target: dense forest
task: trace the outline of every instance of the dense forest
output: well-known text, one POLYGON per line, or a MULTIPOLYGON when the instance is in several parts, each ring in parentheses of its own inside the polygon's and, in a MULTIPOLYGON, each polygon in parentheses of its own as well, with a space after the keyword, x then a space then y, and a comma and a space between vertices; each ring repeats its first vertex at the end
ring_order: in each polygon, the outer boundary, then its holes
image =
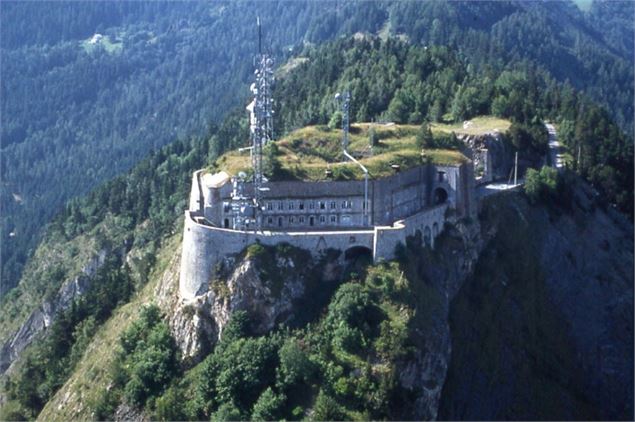
POLYGON ((2 286, 12 287, 17 281, 22 267, 37 244, 42 228, 68 199, 85 194, 95 187, 130 168, 150 152, 172 141, 205 134, 211 123, 220 121, 228 109, 245 102, 248 94, 246 87, 252 71, 252 57, 257 49, 256 15, 268 24, 265 48, 283 58, 288 52, 288 47, 306 40, 317 42, 341 32, 376 32, 382 19, 354 13, 346 7, 347 18, 338 20, 342 27, 335 27, 328 12, 332 6, 315 3, 182 3, 130 2, 52 3, 43 8, 41 3, 20 3, 2 2, 2 50, 1 73, 2 103, 1 205, 2 209, 2 286), (96 33, 104 36, 97 44, 89 42, 96 33))
MULTIPOLYGON (((94 405, 100 417, 108 418, 121 397, 160 418, 297 418, 303 395, 295 396, 295 385, 303 379, 321 383, 323 390, 315 391, 317 414, 323 419, 400 417, 385 405, 399 399, 390 374, 378 385, 375 377, 360 377, 354 386, 341 380, 345 373, 365 373, 365 362, 377 353, 392 361, 409 348, 403 335, 403 320, 393 319, 386 325, 360 323, 359 315, 372 311, 388 313, 401 303, 416 307, 397 280, 395 267, 351 276, 351 286, 341 289, 328 307, 328 315, 313 326, 299 327, 294 331, 253 338, 245 321, 236 320, 235 334, 228 335, 200 366, 180 383, 182 373, 173 344, 156 310, 147 310, 140 321, 122 337, 117 366, 113 368, 115 388, 94 405), (298 346, 300 339, 314 345, 320 353, 308 356, 298 346), (257 363, 237 372, 247 361, 257 363), (385 303, 378 292, 389 292, 385 303), (184 404, 183 394, 193 399, 184 404)), ((546 152, 542 121, 549 118, 560 125, 563 140, 571 150, 581 148, 581 161, 574 161, 574 169, 589 179, 606 199, 632 214, 633 174, 633 143, 604 111, 567 84, 559 84, 545 71, 527 64, 480 71, 461 60, 457 52, 447 47, 420 47, 397 39, 344 38, 319 46, 308 46, 296 52, 305 61, 279 77, 274 91, 277 110, 276 126, 280 132, 307 124, 326 124, 334 115, 333 93, 344 88, 353 91, 352 115, 354 120, 390 120, 420 124, 445 119, 459 121, 487 113, 511 119, 512 125, 505 139, 522 153, 546 152)), ((211 125, 206 135, 177 141, 155 151, 125 175, 114 178, 81 199, 72 200, 49 224, 43 245, 73 241, 106 224, 99 243, 117 249, 113 239, 123 237, 124 250, 149 245, 154 252, 169 235, 181 229, 179 217, 184 209, 193 171, 211 163, 220 153, 248 142, 247 113, 240 106, 228 114, 221 125, 211 125)), ((143 286, 143 280, 134 280, 120 258, 114 258, 98 273, 96 286, 53 324, 50 339, 35 345, 25 356, 26 362, 7 384, 12 415, 35 416, 67 378, 91 337, 115 307, 143 286)), ((26 281, 3 298, 1 320, 3 324, 24 315, 27 301, 39 287, 53 293, 72 272, 51 266, 45 273, 32 272, 33 261, 25 272, 26 281)), ((422 252, 404 250, 401 265, 416 280, 416 261, 408 256, 422 252)), ((276 252, 250 250, 256 255, 276 252)))
MULTIPOLYGON (((15 285, 46 224, 70 198, 79 196, 128 169, 165 143, 207 133, 211 122, 219 123, 229 109, 245 102, 256 40, 255 17, 260 15, 265 25, 265 47, 282 63, 303 50, 305 44, 319 43, 337 36, 358 33, 398 36, 413 45, 450 47, 467 72, 499 72, 518 63, 566 83, 570 91, 582 91, 609 111, 624 133, 633 131, 633 38, 633 2, 594 2, 587 13, 566 2, 373 2, 329 1, 325 2, 240 2, 196 3, 136 2, 74 2, 34 3, 2 2, 1 40, 1 104, 1 230, 2 292, 15 285)), ((443 80, 430 80, 424 87, 446 93, 445 97, 429 91, 401 92, 399 97, 405 111, 417 100, 414 120, 439 116, 439 110, 465 92, 449 92, 463 82, 458 74, 450 85, 435 85, 443 80), (437 98, 439 103, 422 106, 421 95, 437 98)), ((370 82, 351 74, 363 83, 352 86, 357 97, 374 89, 368 111, 358 108, 359 118, 376 116, 390 94, 377 92, 370 82)), ((396 82, 380 81, 383 87, 396 82)), ((396 100, 391 111, 402 105, 396 100)))

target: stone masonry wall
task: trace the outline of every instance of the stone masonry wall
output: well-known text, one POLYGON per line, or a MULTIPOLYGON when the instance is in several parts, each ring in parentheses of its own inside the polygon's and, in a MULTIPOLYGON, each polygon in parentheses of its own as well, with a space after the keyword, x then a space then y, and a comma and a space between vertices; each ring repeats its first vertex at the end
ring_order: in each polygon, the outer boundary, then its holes
POLYGON ((190 301, 197 296, 205 293, 214 274, 215 266, 226 258, 239 253, 250 244, 257 243, 268 245, 275 245, 281 243, 288 243, 308 250, 316 257, 325 250, 330 248, 345 251, 351 247, 362 246, 372 251, 375 260, 393 259, 395 248, 399 242, 405 242, 406 236, 414 235, 417 229, 423 233, 426 227, 430 231, 435 223, 439 229, 437 234, 442 230, 447 204, 443 204, 399 221, 393 226, 378 226, 371 230, 345 231, 291 232, 266 231, 256 232, 236 231, 208 226, 194 222, 195 213, 186 211, 180 279, 180 297, 190 301))

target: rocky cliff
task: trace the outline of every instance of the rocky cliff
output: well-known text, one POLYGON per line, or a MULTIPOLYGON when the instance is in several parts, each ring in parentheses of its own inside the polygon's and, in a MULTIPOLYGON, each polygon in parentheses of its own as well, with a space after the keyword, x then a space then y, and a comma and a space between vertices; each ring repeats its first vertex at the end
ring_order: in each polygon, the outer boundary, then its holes
POLYGON ((596 203, 593 192, 581 184, 573 189, 571 206, 567 209, 552 205, 532 206, 520 195, 498 197, 485 204, 481 217, 484 233, 488 232, 485 248, 476 265, 475 272, 463 285, 450 307, 452 355, 442 397, 439 415, 440 419, 559 419, 633 419, 633 226, 621 215, 596 203))
MULTIPOLYGON (((181 303, 178 298, 178 247, 164 250, 165 269, 156 268, 151 282, 141 295, 115 313, 112 319, 130 321, 145 302, 157 301, 163 309, 188 368, 193 367, 215 347, 233 313, 245 309, 251 316, 253 335, 267 337, 283 323, 295 333, 305 353, 323 362, 322 372, 311 389, 342 388, 342 393, 332 393, 341 406, 346 406, 346 388, 364 380, 374 386, 369 395, 388 387, 389 395, 377 402, 376 414, 389 419, 569 419, 580 418, 615 419, 631 417, 633 332, 633 247, 632 224, 610 209, 602 209, 585 186, 576 186, 569 209, 554 205, 530 205, 521 193, 502 194, 485 200, 478 219, 454 221, 445 227, 433 250, 422 246, 420 237, 411 238, 397 254, 399 262, 370 265, 362 259, 353 266, 334 253, 317 262, 305 251, 285 245, 274 247, 251 246, 229 266, 219 269, 208 290, 193 303, 181 303), (368 319, 359 323, 368 343, 354 353, 338 343, 339 334, 329 325, 342 305, 341 290, 362 292, 371 302, 359 314, 368 319), (345 371, 332 380, 332 370, 345 371)), ((90 415, 91 398, 109 385, 106 359, 95 360, 94 354, 106 344, 115 349, 123 323, 108 322, 70 379, 40 415, 44 418, 60 415, 90 415), (87 387, 97 367, 101 376, 98 387, 87 387)), ((122 403, 113 417, 125 418, 133 414, 151 418, 151 410, 129 409, 122 403)), ((307 405, 308 416, 317 390, 298 389, 306 397, 287 396, 307 405)), ((183 376, 195 384, 199 366, 183 376)), ((356 414, 351 406, 339 418, 351 418, 356 414)))
POLYGON ((498 132, 494 132, 481 135, 464 135, 460 137, 466 148, 465 153, 473 160, 476 176, 484 181, 488 181, 508 178, 513 164, 514 155, 513 148, 505 140, 502 133, 498 132))
POLYGON ((220 268, 208 291, 201 295, 193 302, 185 302, 180 300, 174 288, 174 280, 165 280, 159 285, 157 295, 160 299, 160 304, 168 311, 170 327, 184 358, 192 364, 211 351, 214 345, 220 338, 225 327, 234 312, 243 310, 248 312, 254 324, 251 328, 255 334, 265 334, 271 330, 279 323, 302 319, 301 311, 297 306, 308 291, 321 288, 331 290, 338 279, 341 269, 336 260, 325 258, 324 262, 314 262, 309 252, 284 244, 272 248, 255 244, 248 248, 235 260, 234 264, 224 268, 220 268))
POLYGON ((50 326, 60 312, 68 308, 72 302, 85 293, 91 285, 91 278, 104 263, 107 255, 107 250, 102 250, 85 264, 81 271, 81 274, 65 281, 53 297, 45 300, 32 312, 18 330, 7 339, 0 349, 0 374, 4 374, 10 367, 12 363, 18 359, 23 350, 33 342, 46 328, 50 326))

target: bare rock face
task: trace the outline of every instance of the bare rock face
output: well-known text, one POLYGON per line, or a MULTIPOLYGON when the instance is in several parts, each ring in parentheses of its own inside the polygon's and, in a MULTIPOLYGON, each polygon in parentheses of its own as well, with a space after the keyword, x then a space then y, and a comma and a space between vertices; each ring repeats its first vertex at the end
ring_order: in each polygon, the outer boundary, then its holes
POLYGON ((0 374, 4 374, 17 359, 23 350, 41 333, 53 323, 59 313, 71 306, 72 302, 86 292, 91 286, 92 277, 105 262, 107 255, 107 250, 102 250, 89 261, 82 269, 82 274, 64 282, 52 299, 46 300, 36 309, 30 315, 22 325, 2 346, 0 350, 0 374))
MULTIPOLYGON (((176 290, 169 296, 174 298, 169 317, 170 326, 184 358, 193 362, 198 361, 221 337, 225 327, 234 313, 242 310, 247 311, 253 324, 252 328, 256 334, 263 334, 274 328, 277 323, 283 322, 293 317, 294 301, 303 296, 311 268, 307 263, 311 262, 308 252, 294 249, 292 253, 284 253, 275 248, 268 248, 260 255, 239 257, 233 266, 221 272, 217 278, 211 282, 209 291, 199 296, 193 301, 180 301, 176 290)), ((338 274, 337 269, 332 265, 326 265, 323 270, 327 279, 338 274)), ((178 272, 173 272, 174 280, 166 280, 174 285, 178 284, 178 272)))
POLYGON ((115 411, 114 418, 115 421, 130 421, 145 422, 151 420, 148 416, 136 407, 128 405, 128 404, 124 402, 119 405, 115 411))
POLYGON ((452 355, 439 409, 439 418, 450 420, 506 420, 633 420, 633 225, 609 206, 604 207, 594 199, 595 193, 583 182, 573 188, 573 199, 567 209, 551 204, 530 205, 521 195, 495 199, 484 207, 481 223, 486 233, 492 233, 491 241, 485 246, 472 276, 456 295, 450 309, 452 332, 452 355))
POLYGON ((472 273, 484 243, 478 222, 474 221, 469 223, 457 222, 452 226, 446 228, 446 235, 437 244, 433 259, 426 260, 426 265, 422 266, 422 278, 441 299, 434 311, 429 314, 425 326, 417 327, 412 337, 418 347, 414 358, 402 363, 399 369, 399 382, 403 388, 416 392, 416 398, 412 404, 412 408, 405 411, 404 417, 420 420, 437 420, 439 404, 450 361, 452 346, 450 328, 448 319, 450 308, 450 303, 465 281, 472 273))
POLYGON ((461 138, 468 150, 467 152, 473 161, 478 176, 480 173, 483 177, 483 181, 489 181, 508 177, 513 161, 513 151, 504 141, 502 133, 497 132, 480 135, 467 135, 461 138))

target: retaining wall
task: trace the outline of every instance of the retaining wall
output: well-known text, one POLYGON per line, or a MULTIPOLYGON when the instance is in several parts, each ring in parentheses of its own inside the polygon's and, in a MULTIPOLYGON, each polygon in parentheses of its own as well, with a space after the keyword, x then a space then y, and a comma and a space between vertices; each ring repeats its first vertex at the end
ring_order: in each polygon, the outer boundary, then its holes
POLYGON ((400 221, 391 226, 378 226, 370 230, 340 231, 303 231, 293 232, 271 231, 254 232, 238 231, 199 224, 194 219, 199 213, 186 210, 184 230, 180 279, 179 289, 181 298, 190 300, 206 292, 214 274, 215 266, 227 258, 239 253, 250 244, 259 243, 272 246, 281 243, 287 243, 310 251, 315 258, 325 250, 330 248, 345 251, 351 247, 362 246, 372 250, 374 260, 389 259, 394 258, 395 247, 400 242, 405 243, 406 236, 414 235, 417 229, 423 233, 426 227, 431 230, 435 222, 439 228, 438 232, 442 231, 447 203, 426 210, 400 221))

